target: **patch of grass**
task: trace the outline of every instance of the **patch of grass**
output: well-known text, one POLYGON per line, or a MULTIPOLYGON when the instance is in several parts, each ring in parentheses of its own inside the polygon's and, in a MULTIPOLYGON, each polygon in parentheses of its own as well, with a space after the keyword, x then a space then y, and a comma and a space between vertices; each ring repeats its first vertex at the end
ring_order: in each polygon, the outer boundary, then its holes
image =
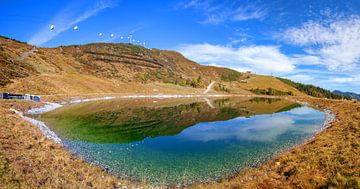
POLYGON ((292 96, 294 92, 288 91, 287 92, 271 88, 263 89, 255 88, 257 89, 251 89, 250 91, 256 94, 263 95, 279 96, 283 96, 287 95, 292 96))
POLYGON ((231 71, 231 72, 225 75, 225 74, 221 76, 221 80, 227 82, 237 81, 241 75, 242 74, 236 71, 231 71))
POLYGON ((15 39, 4 36, 0 35, 0 37, 14 41, 19 43, 26 44, 28 43, 26 42, 20 41, 15 39))
POLYGON ((360 185, 359 178, 355 178, 351 177, 349 178, 345 177, 342 175, 338 173, 333 178, 329 179, 323 188, 349 188, 356 189, 360 188, 360 185))
MULTIPOLYGON (((254 98, 253 98, 249 101, 253 102, 262 103, 266 103, 271 104, 282 100, 278 98, 268 98, 256 97, 254 98)), ((292 105, 290 105, 288 106, 283 107, 286 108, 290 106, 292 105)), ((288 110, 291 110, 292 108, 291 109, 289 108, 288 110)))
POLYGON ((1 179, 6 172, 7 164, 4 158, 2 158, 4 157, 0 155, 0 177, 1 179))
POLYGON ((150 78, 149 74, 148 73, 140 72, 142 73, 138 73, 138 77, 141 81, 143 83, 147 83, 147 82, 150 78))
POLYGON ((219 83, 217 83, 214 88, 215 91, 222 91, 227 93, 231 92, 230 91, 227 87, 226 85, 219 83))
POLYGON ((143 50, 144 49, 140 46, 136 45, 131 45, 130 48, 132 54, 140 54, 143 50))

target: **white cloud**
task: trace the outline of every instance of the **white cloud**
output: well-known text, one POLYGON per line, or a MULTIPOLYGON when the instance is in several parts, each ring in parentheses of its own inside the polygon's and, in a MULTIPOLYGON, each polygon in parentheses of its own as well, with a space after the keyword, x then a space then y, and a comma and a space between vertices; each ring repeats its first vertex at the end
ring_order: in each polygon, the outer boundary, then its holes
POLYGON ((229 47, 217 45, 205 44, 193 44, 189 45, 182 45, 178 50, 187 57, 193 60, 203 64, 215 64, 221 66, 230 67, 236 69, 244 70, 244 68, 254 70, 259 73, 269 74, 271 73, 288 72, 293 71, 295 67, 290 59, 286 55, 282 54, 277 46, 252 46, 236 48, 229 47))
POLYGON ((183 8, 190 8, 198 5, 201 1, 202 0, 191 0, 188 2, 186 2, 183 4, 182 5, 183 8))
MULTIPOLYGON (((115 1, 109 0, 99 0, 94 6, 88 9, 79 16, 75 17, 69 17, 70 13, 69 14, 68 10, 64 10, 61 12, 56 16, 45 26, 37 33, 32 36, 28 42, 31 44, 36 45, 41 45, 51 40, 63 32, 71 28, 75 25, 81 22, 86 20, 91 17, 94 16, 104 9, 109 8, 115 6, 115 1), (49 30, 49 26, 52 24, 56 25, 54 30, 49 30)), ((72 10, 72 12, 76 12, 76 10, 72 10)))
POLYGON ((247 5, 244 5, 237 8, 234 13, 232 19, 238 21, 252 20, 255 19, 262 20, 267 16, 267 12, 264 8, 255 6, 251 4, 247 5))
POLYGON ((337 77, 330 80, 331 82, 340 83, 356 83, 360 84, 360 76, 357 76, 353 77, 337 77))
POLYGON ((228 19, 226 14, 221 12, 218 12, 210 15, 207 15, 207 18, 204 20, 199 23, 206 24, 218 24, 223 22, 228 19))
POLYGON ((284 116, 280 116, 266 117, 262 116, 255 120, 241 117, 226 121, 219 125, 215 122, 206 123, 202 123, 185 131, 181 133, 181 137, 182 137, 188 140, 200 141, 205 142, 221 140, 232 139, 251 141, 272 141, 279 137, 281 134, 298 129, 300 130, 300 127, 296 127, 294 120, 290 117, 284 116))
POLYGON ((314 78, 312 76, 301 74, 295 74, 297 75, 293 75, 288 77, 289 79, 297 82, 306 83, 312 81, 314 78))
POLYGON ((180 4, 180 7, 187 9, 188 8, 196 9, 200 11, 206 16, 205 20, 201 21, 201 23, 210 24, 218 24, 227 21, 235 21, 258 20, 263 20, 268 14, 267 10, 263 7, 255 3, 251 2, 240 2, 230 3, 226 1, 220 1, 198 0, 191 0, 180 4))
POLYGON ((300 27, 291 28, 286 30, 282 38, 286 41, 292 44, 304 47, 307 54, 299 56, 299 61, 310 60, 314 63, 324 65, 330 70, 335 71, 345 71, 350 72, 359 67, 360 55, 360 17, 352 16, 348 18, 327 23, 324 23, 311 21, 304 24, 300 27))
POLYGON ((297 55, 293 55, 292 60, 293 60, 295 64, 300 65, 320 65, 324 63, 321 62, 321 58, 317 57, 319 56, 308 55, 304 55, 296 54, 297 55))

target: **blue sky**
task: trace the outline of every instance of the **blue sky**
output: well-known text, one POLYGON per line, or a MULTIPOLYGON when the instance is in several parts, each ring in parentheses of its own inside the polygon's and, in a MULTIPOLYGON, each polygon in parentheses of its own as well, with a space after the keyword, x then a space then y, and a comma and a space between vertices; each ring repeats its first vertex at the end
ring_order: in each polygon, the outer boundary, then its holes
POLYGON ((299 82, 317 85, 332 90, 337 89, 345 91, 352 91, 360 93, 360 0, 299 0, 295 1, 283 0, 231 0, 166 0, 149 1, 123 0, 79 0, 75 1, 55 0, 51 1, 29 0, 0 0, 0 34, 36 45, 46 47, 52 47, 71 44, 82 44, 92 42, 128 42, 127 36, 132 35, 134 40, 151 48, 170 49, 179 51, 189 58, 201 64, 227 67, 242 71, 250 70, 260 74, 269 74, 288 78, 299 82), (48 29, 52 24, 56 26, 54 30, 48 29), (73 26, 78 26, 78 30, 74 30, 73 26))

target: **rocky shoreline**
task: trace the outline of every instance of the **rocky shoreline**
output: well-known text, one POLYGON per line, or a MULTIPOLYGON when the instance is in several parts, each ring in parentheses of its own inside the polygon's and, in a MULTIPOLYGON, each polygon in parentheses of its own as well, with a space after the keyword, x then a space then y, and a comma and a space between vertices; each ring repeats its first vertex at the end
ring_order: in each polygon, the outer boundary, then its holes
POLYGON ((26 121, 38 127, 45 137, 55 142, 55 143, 62 144, 62 142, 60 138, 52 131, 48 128, 44 122, 28 117, 23 115, 23 113, 14 109, 9 109, 14 112, 20 117, 26 121))

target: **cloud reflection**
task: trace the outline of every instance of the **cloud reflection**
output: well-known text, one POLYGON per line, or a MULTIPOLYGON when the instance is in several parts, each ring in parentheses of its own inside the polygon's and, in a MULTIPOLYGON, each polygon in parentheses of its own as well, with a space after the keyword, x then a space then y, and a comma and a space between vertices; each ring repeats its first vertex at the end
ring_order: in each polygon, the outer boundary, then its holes
POLYGON ((281 135, 295 132, 301 134, 312 133, 319 129, 322 125, 317 125, 317 122, 310 122, 306 115, 313 115, 310 117, 316 118, 314 114, 320 118, 321 114, 315 110, 305 107, 301 107, 289 112, 267 115, 256 116, 249 118, 238 118, 226 121, 220 122, 201 123, 182 132, 178 137, 184 140, 207 142, 211 141, 228 140, 234 139, 252 141, 267 142, 275 140, 281 135))

